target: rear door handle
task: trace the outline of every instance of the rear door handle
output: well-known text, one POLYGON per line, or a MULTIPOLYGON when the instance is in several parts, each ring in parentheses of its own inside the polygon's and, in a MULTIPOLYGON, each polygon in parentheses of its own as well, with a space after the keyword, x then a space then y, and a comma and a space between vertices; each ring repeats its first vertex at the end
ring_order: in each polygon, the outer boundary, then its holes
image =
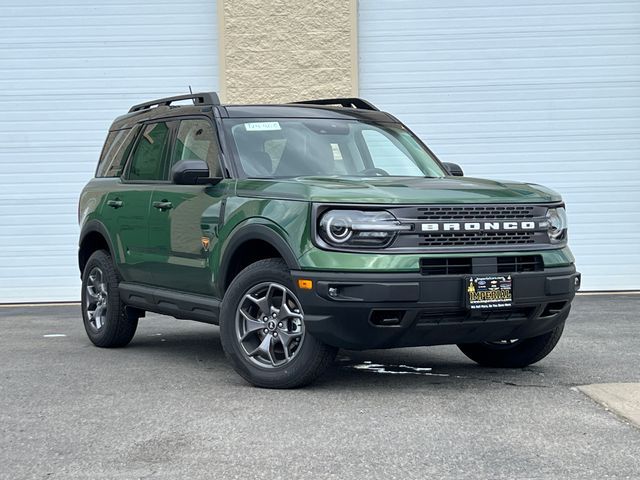
POLYGON ((163 210, 167 210, 173 208, 173 206, 171 202, 166 200, 161 200, 163 201, 156 201, 152 203, 153 207, 158 209, 162 211, 163 210))
POLYGON ((124 204, 122 200, 118 199, 113 199, 115 200, 109 200, 106 202, 108 206, 113 208, 116 209, 121 208, 124 204))

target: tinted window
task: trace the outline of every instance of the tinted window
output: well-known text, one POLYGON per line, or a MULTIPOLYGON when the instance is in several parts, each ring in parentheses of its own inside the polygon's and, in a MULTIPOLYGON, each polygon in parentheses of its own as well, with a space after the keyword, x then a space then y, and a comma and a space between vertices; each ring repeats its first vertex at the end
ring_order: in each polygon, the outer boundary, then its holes
POLYGON ((440 177, 446 175, 438 163, 413 135, 399 124, 387 123, 370 123, 354 120, 288 118, 266 119, 224 119, 223 123, 234 142, 241 170, 249 177, 260 178, 307 176, 357 176, 361 177, 392 176, 440 177))
POLYGON ((117 177, 121 176, 127 158, 139 127, 136 128, 112 131, 108 135, 102 151, 101 159, 96 174, 97 177, 117 177))
POLYGON ((420 176, 422 173, 419 167, 411 160, 411 156, 406 147, 398 140, 381 130, 363 129, 361 133, 367 146, 374 167, 384 169, 389 175, 402 176, 420 176))
POLYGON ((205 161, 209 167, 210 176, 220 176, 217 144, 212 124, 208 120, 202 119, 188 119, 181 121, 175 143, 172 161, 172 165, 181 160, 193 160, 197 159, 205 161))
POLYGON ((166 180, 164 159, 166 155, 166 148, 169 136, 169 128, 168 124, 163 122, 146 125, 142 133, 133 153, 128 174, 128 180, 166 180))

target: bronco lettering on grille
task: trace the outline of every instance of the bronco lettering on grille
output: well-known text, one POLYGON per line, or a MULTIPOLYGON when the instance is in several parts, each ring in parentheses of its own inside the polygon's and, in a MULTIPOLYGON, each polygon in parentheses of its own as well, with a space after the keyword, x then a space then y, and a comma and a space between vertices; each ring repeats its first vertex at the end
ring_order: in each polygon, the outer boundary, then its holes
MULTIPOLYGON (((427 223, 421 223, 421 230, 424 232, 449 231, 479 231, 502 230, 536 230, 536 222, 530 221, 493 221, 491 222, 449 222, 427 223)), ((538 228, 544 228, 541 223, 538 228)))

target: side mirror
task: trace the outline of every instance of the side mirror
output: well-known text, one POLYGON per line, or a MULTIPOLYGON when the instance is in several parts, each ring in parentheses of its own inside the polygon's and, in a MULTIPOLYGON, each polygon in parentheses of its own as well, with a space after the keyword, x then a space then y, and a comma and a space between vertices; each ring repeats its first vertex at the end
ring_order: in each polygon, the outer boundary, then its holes
POLYGON ((450 175, 455 176, 464 176, 463 170, 462 169, 458 164, 446 162, 443 162, 444 167, 445 167, 450 175))
POLYGON ((171 177, 174 183, 180 185, 193 185, 210 183, 214 184, 219 182, 222 179, 216 178, 209 178, 209 169, 207 163, 202 160, 190 160, 182 160, 173 165, 171 172, 171 177))

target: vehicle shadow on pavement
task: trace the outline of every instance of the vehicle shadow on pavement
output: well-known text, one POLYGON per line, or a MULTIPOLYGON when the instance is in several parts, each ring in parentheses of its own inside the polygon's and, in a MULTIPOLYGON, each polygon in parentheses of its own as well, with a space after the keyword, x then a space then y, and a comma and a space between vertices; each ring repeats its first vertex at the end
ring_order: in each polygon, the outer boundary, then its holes
POLYGON ((211 362, 226 361, 219 337, 219 332, 217 328, 212 328, 207 331, 172 331, 163 334, 161 329, 154 333, 138 332, 126 350, 140 352, 142 356, 151 353, 171 357, 171 361, 180 361, 182 357, 187 361, 194 355, 211 362))
MULTIPOLYGON (((545 366, 534 366, 521 369, 496 369, 480 367, 464 357, 455 346, 423 347, 388 350, 350 351, 340 350, 333 364, 326 373, 311 386, 325 389, 366 386, 374 384, 413 389, 422 386, 444 385, 458 388, 463 384, 479 382, 517 387, 533 387, 548 388, 556 370, 551 361, 545 366)), ((226 377, 231 368, 226 359, 220 341, 218 328, 207 328, 199 331, 139 332, 126 349, 129 355, 160 357, 165 361, 176 364, 193 365, 194 357, 200 365, 220 372, 226 377)))
POLYGON ((374 350, 358 352, 341 351, 333 367, 321 380, 324 387, 333 383, 342 387, 346 384, 354 385, 375 383, 398 388, 416 388, 422 386, 433 386, 438 385, 458 388, 462 385, 485 383, 492 386, 529 387, 550 388, 555 369, 554 367, 534 366, 521 369, 500 369, 480 367, 458 353, 455 345, 446 347, 427 347, 393 350, 374 350))

